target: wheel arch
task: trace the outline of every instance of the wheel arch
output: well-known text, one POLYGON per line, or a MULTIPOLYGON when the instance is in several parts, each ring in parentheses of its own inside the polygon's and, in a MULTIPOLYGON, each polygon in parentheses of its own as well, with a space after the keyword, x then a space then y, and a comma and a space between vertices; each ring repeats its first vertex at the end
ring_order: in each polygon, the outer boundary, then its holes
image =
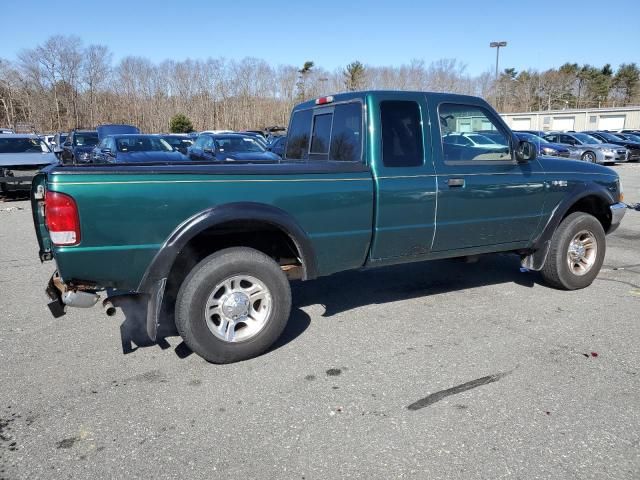
POLYGON ((553 234, 563 219, 572 213, 580 211, 594 216, 602 225, 606 234, 611 227, 612 218, 609 206, 616 202, 612 194, 603 186, 592 183, 586 183, 578 187, 569 195, 562 200, 553 210, 540 234, 533 240, 531 250, 523 256, 522 265, 530 270, 541 270, 545 262, 553 234))
POLYGON ((279 208, 269 205, 251 202, 236 202, 210 208, 197 213, 179 225, 169 236, 153 259, 146 271, 140 283, 138 291, 145 293, 151 292, 153 284, 168 276, 177 257, 194 239, 207 232, 212 232, 223 227, 227 226, 226 232, 220 232, 220 236, 234 232, 229 227, 245 225, 245 232, 250 232, 250 226, 268 226, 274 231, 286 236, 290 240, 301 263, 303 280, 312 279, 317 276, 317 268, 315 251, 308 235, 291 215, 279 208))

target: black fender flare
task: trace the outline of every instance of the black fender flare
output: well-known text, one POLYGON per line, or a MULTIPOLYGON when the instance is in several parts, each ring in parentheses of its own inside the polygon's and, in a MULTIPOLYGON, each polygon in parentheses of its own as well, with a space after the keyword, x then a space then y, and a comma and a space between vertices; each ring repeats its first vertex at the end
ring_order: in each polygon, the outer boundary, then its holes
POLYGON ((176 227, 166 240, 149 265, 138 287, 137 292, 148 297, 146 319, 146 326, 149 337, 155 342, 160 320, 160 314, 165 288, 170 271, 178 255, 191 239, 205 230, 230 221, 245 220, 265 222, 284 231, 295 245, 301 257, 303 273, 301 279, 306 280, 318 277, 316 256, 313 246, 309 237, 292 216, 283 210, 270 205, 250 202, 236 202, 213 207, 197 213, 176 227))
POLYGON ((250 202, 236 202, 213 207, 197 213, 177 226, 164 243, 148 267, 138 287, 138 292, 150 294, 153 290, 153 285, 162 279, 166 279, 177 256, 190 240, 200 233, 208 229, 227 222, 242 220, 264 222, 282 230, 287 234, 296 247, 301 257, 303 273, 303 280, 317 278, 317 267, 315 251, 308 235, 291 215, 279 208, 265 204, 250 202))
POLYGON ((571 207, 584 198, 591 196, 595 196, 599 198, 608 205, 613 205, 616 201, 612 193, 605 187, 596 183, 586 182, 576 185, 572 191, 566 195, 564 199, 554 208, 545 225, 538 236, 534 238, 530 254, 526 256, 522 259, 522 266, 531 270, 541 270, 546 260, 553 234, 564 217, 571 207))

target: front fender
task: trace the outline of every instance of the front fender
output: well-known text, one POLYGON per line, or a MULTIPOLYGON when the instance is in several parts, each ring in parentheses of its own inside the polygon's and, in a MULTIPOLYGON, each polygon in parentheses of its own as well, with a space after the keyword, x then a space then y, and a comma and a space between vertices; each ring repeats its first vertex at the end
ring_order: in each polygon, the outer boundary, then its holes
POLYGON ((538 235, 533 241, 532 253, 523 258, 522 265, 531 270, 540 270, 544 265, 549 248, 551 239, 556 229, 569 210, 579 201, 590 196, 594 196, 602 200, 607 206, 615 204, 616 200, 612 192, 602 185, 588 182, 579 184, 560 202, 555 206, 544 227, 538 235))

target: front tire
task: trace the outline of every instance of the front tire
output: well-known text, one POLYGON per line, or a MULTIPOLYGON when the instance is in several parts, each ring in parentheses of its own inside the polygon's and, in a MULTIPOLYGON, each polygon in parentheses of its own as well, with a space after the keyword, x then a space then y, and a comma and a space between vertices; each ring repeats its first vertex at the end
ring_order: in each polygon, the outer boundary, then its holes
POLYGON ((581 158, 582 160, 591 163, 596 163, 596 156, 594 152, 588 151, 584 153, 581 158))
POLYGON ((235 247, 219 251, 207 257, 194 267, 183 282, 176 299, 176 326, 185 343, 196 353, 211 363, 229 363, 252 358, 266 351, 278 338, 286 326, 291 311, 291 293, 288 279, 277 263, 262 252, 247 247, 235 247))
POLYGON ((564 218, 552 236, 550 248, 543 268, 541 273, 546 283, 553 287, 568 290, 574 290, 587 287, 595 280, 603 263, 606 251, 605 231, 599 221, 591 215, 581 212, 575 212, 564 218))

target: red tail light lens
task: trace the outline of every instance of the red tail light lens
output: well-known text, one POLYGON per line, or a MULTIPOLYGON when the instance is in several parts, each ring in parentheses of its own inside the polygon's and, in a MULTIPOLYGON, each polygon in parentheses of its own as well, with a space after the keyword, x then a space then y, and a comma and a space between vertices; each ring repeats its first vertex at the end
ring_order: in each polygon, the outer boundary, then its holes
POLYGON ((49 231, 51 241, 56 245, 70 246, 79 244, 81 238, 79 217, 76 203, 72 197, 62 193, 50 191, 46 193, 45 202, 45 206, 46 224, 49 231))

